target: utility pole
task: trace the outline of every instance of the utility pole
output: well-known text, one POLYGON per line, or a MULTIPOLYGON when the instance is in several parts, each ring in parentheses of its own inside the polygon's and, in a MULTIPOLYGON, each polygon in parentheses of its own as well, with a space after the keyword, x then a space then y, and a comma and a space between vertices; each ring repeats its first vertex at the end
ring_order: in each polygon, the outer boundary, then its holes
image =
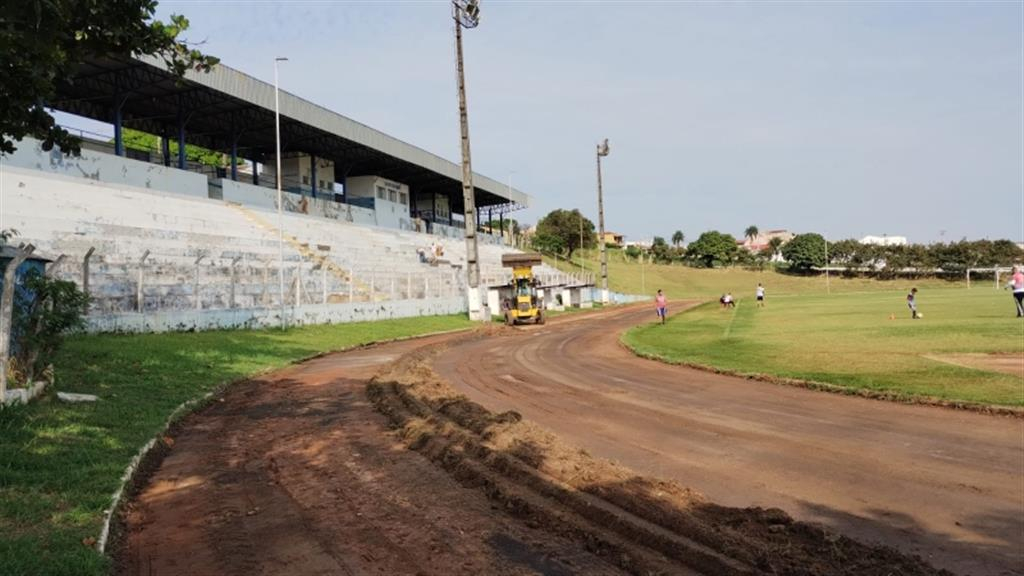
POLYGON ((462 181, 464 207, 467 262, 467 291, 470 319, 486 321, 490 319, 490 312, 486 310, 479 292, 480 273, 479 269, 477 240, 476 236, 477 220, 472 173, 468 119, 464 73, 462 39, 462 28, 475 28, 479 23, 479 0, 453 0, 453 18, 455 22, 459 110, 461 135, 462 181))
POLYGON ((585 259, 584 255, 582 251, 584 247, 583 236, 583 217, 581 212, 578 219, 579 225, 579 241, 580 261, 581 259, 580 265, 581 271, 586 270, 584 265, 585 259))
MULTIPOLYGON (((287 57, 277 57, 274 62, 275 112, 276 166, 276 181, 279 236, 278 240, 279 256, 278 266, 279 270, 280 322, 280 329, 285 329, 287 325, 285 314, 285 288, 283 259, 284 255, 283 242, 283 201, 282 182, 281 151, 280 120, 279 91, 278 64, 283 61, 287 61, 287 57)), ((253 169, 255 174, 256 167, 254 163, 253 169)))
POLYGON ((602 304, 608 304, 609 298, 607 272, 607 255, 605 241, 605 235, 603 201, 602 176, 601 171, 601 158, 607 156, 610 151, 607 138, 601 144, 597 145, 596 155, 597 161, 598 209, 599 207, 599 237, 601 280, 601 300, 602 304))
POLYGON ((825 270, 826 282, 827 294, 830 294, 830 275, 829 271, 828 250, 828 242, 827 237, 823 236, 825 243, 825 270))

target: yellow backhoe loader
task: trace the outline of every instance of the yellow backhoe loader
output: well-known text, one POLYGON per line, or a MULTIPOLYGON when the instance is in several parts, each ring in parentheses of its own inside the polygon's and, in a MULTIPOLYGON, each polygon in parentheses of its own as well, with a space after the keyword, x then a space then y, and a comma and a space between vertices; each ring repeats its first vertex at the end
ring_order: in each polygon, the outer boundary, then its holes
POLYGON ((512 293, 502 300, 502 306, 505 323, 510 326, 521 323, 530 322, 541 324, 545 323, 542 298, 538 296, 537 286, 538 282, 533 273, 533 267, 542 265, 542 256, 537 253, 522 253, 518 254, 502 254, 502 266, 512 268, 512 279, 508 287, 512 293))

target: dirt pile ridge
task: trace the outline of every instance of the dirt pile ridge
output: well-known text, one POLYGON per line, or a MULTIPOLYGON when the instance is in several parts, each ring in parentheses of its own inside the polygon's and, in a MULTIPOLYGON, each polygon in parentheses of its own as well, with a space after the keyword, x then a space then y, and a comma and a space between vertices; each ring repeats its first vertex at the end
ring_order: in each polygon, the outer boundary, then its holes
MULTIPOLYGON (((638 476, 627 469, 567 445, 513 411, 494 414, 461 395, 435 375, 430 361, 445 349, 443 345, 415 349, 384 368, 366 388, 372 402, 398 430, 404 444, 439 465, 463 485, 483 491, 503 511, 549 533, 583 543, 587 549, 632 574, 704 574, 713 575, 768 574, 783 576, 835 575, 840 576, 905 576, 950 575, 948 571, 935 569, 916 556, 904 555, 889 547, 864 544, 814 525, 795 521, 780 509, 732 508, 716 505, 699 494, 671 482, 638 476)), ((451 342, 483 337, 478 333, 447 341, 451 342)))

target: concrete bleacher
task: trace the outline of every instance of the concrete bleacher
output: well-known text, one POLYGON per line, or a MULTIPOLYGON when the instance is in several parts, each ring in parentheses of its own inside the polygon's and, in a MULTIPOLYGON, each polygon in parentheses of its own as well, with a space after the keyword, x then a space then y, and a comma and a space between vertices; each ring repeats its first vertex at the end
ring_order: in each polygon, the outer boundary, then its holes
MULTIPOLYGON (((55 275, 83 284, 84 258, 91 248, 88 279, 93 315, 160 314, 199 310, 264 309, 281 306, 278 272, 279 230, 284 230, 285 306, 373 303, 401 300, 465 299, 465 241, 291 213, 283 214, 283 228, 278 227, 278 213, 264 208, 5 166, 3 171, 2 227, 17 229, 20 241, 35 243, 38 252, 47 257, 66 256, 55 275), (421 263, 416 251, 435 242, 444 247, 444 259, 437 264, 421 263)), ((508 274, 500 265, 501 254, 512 249, 503 246, 480 244, 479 253, 482 279, 495 283, 508 274)))

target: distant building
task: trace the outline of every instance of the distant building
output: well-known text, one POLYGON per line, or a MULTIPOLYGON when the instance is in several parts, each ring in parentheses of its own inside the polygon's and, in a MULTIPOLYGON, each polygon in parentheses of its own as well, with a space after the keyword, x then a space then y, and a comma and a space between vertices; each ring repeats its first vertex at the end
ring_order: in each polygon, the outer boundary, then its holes
POLYGON ((604 234, 604 241, 607 246, 618 247, 622 247, 624 244, 624 235, 606 231, 604 234))
POLYGON ((880 236, 876 236, 868 235, 858 241, 862 244, 886 246, 907 245, 908 243, 907 237, 902 236, 890 236, 886 235, 880 236))
POLYGON ((624 242, 623 247, 636 247, 642 250, 649 250, 653 244, 653 240, 641 240, 637 241, 624 242))
POLYGON ((739 246, 753 253, 759 252, 769 245, 770 241, 774 238, 780 238, 784 244, 796 236, 795 234, 783 229, 760 232, 753 238, 747 238, 737 242, 739 246))

